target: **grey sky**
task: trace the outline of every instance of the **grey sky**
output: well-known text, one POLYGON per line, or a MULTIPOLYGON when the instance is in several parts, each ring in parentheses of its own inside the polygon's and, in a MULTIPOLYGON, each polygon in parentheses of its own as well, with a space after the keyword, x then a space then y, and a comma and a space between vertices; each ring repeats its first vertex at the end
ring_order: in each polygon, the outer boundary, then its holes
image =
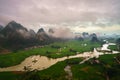
MULTIPOLYGON (((98 27, 101 28, 110 27, 114 27, 116 26, 119 30, 120 18, 120 0, 0 0, 0 24, 4 25, 9 22, 9 21, 14 20, 21 23, 21 24, 25 25, 25 27, 31 28, 38 29, 40 25, 46 28, 51 27, 66 27, 74 30, 75 31, 74 29, 79 28, 77 31, 80 29, 80 32, 82 28, 86 29, 86 27, 93 27, 97 29, 98 27)), ((93 31, 92 29, 91 31, 93 31)))

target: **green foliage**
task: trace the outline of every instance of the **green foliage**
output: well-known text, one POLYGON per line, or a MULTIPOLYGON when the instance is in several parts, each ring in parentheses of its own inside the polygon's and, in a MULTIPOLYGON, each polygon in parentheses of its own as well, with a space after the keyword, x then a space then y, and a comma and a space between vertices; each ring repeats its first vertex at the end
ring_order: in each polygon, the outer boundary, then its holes
POLYGON ((101 62, 97 64, 93 63, 95 64, 91 64, 89 63, 88 65, 88 62, 86 63, 73 65, 72 68, 73 75, 73 79, 80 80, 106 80, 106 75, 108 76, 110 80, 119 80, 120 76, 119 77, 120 72, 120 68, 119 70, 120 64, 117 64, 114 58, 114 57, 118 55, 115 54, 108 54, 110 55, 105 55, 99 56, 101 57, 97 59, 101 62))
POLYGON ((0 72, 0 80, 17 80, 19 76, 18 74, 14 74, 13 72, 0 72))
POLYGON ((109 45, 108 49, 109 47, 109 49, 117 51, 118 49, 117 50, 117 45, 109 45))
POLYGON ((81 64, 78 63, 83 60, 80 58, 68 59, 64 61, 59 62, 52 66, 46 69, 40 71, 34 72, 34 71, 21 74, 14 74, 10 72, 1 72, 0 75, 0 80, 8 80, 8 76, 9 78, 9 80, 68 80, 64 77, 67 75, 65 71, 64 70, 65 66, 70 65, 71 65, 72 74, 73 74, 72 80, 106 80, 106 75, 108 75, 109 79, 110 80, 119 80, 120 78, 119 73, 120 75, 120 64, 119 64, 115 61, 114 57, 118 56, 118 54, 108 54, 100 56, 97 60, 101 61, 99 62, 101 63, 94 64, 90 64, 89 61, 85 63, 81 64))
POLYGON ((74 50, 80 53, 86 52, 88 51, 92 51, 94 47, 99 47, 101 46, 100 43, 92 43, 89 41, 85 40, 81 42, 82 41, 73 40, 69 40, 71 41, 63 42, 56 42, 49 45, 42 47, 44 48, 39 48, 27 50, 19 51, 8 54, 6 54, 0 55, 0 67, 4 67, 16 65, 20 63, 27 57, 34 55, 37 55, 46 56, 50 58, 58 58, 66 56, 74 55, 77 53, 75 52, 71 52, 70 49, 74 50), (60 47, 56 49, 57 48, 50 47, 52 46, 56 46, 60 47), (85 47, 84 44, 87 44, 85 47), (61 48, 61 52, 60 50, 61 48), (58 53, 60 54, 57 54, 58 53))

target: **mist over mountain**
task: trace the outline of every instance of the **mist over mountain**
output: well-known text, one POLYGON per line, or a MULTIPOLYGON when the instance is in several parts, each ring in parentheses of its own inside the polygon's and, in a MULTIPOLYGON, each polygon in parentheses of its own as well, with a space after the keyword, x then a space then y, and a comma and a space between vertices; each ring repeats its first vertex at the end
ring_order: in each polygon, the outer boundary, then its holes
POLYGON ((25 28, 20 24, 19 24, 14 21, 13 21, 9 23, 8 23, 6 27, 5 27, 1 30, 1 34, 5 35, 4 36, 4 37, 9 38, 15 38, 18 37, 16 38, 21 37, 25 37, 21 34, 27 33, 25 32, 28 32, 26 28, 25 28))
POLYGON ((119 17, 120 12, 119 7, 120 9, 120 0, 80 0, 51 0, 53 1, 47 0, 27 0, 23 1, 19 0, 18 1, 14 0, 0 0, 0 24, 2 25, 6 25, 9 21, 14 20, 21 23, 21 24, 25 26, 29 29, 33 29, 36 31, 38 30, 40 25, 43 27, 45 27, 48 29, 49 27, 53 27, 68 28, 72 30, 72 32, 103 32, 112 33, 110 32, 119 33, 120 35, 120 15, 119 17))
POLYGON ((45 44, 47 40, 47 43, 50 43, 51 39, 50 41, 50 38, 44 30, 43 28, 40 28, 37 33, 33 32, 35 31, 31 29, 29 30, 20 24, 14 21, 9 22, 5 27, 0 26, 0 44, 1 44, 0 46, 6 48, 14 49, 14 50, 23 48, 29 46, 45 44))
POLYGON ((67 39, 71 39, 75 37, 75 34, 71 32, 72 31, 68 28, 50 28, 48 31, 50 36, 52 36, 56 38, 62 38, 67 39))
POLYGON ((80 33, 82 34, 77 35, 71 32, 72 31, 68 28, 50 28, 47 33, 43 28, 39 28, 37 32, 35 32, 35 31, 31 29, 29 30, 19 23, 15 22, 16 21, 12 21, 8 23, 5 27, 0 25, 0 48, 2 48, 9 49, 14 51, 15 50, 23 49, 30 46, 39 45, 45 45, 55 41, 58 41, 70 39, 75 39, 75 37, 80 40, 89 39, 87 38, 91 39, 92 43, 93 42, 99 41, 98 40, 97 36, 98 37, 96 33, 90 34, 86 32, 80 33))
POLYGON ((36 36, 38 40, 42 41, 50 39, 50 38, 44 30, 43 28, 40 28, 37 33, 36 36))
POLYGON ((69 39, 75 38, 74 37, 73 33, 71 33, 69 29, 65 28, 55 28, 51 29, 51 30, 55 31, 51 33, 50 29, 47 33, 43 28, 39 28, 37 32, 35 32, 35 31, 31 29, 29 30, 19 23, 15 22, 16 21, 12 21, 10 22, 4 27, 5 26, 0 26, 0 47, 4 49, 5 47, 5 49, 9 49, 15 51, 21 49, 23 49, 30 46, 39 45, 45 45, 55 41, 59 41, 69 39))

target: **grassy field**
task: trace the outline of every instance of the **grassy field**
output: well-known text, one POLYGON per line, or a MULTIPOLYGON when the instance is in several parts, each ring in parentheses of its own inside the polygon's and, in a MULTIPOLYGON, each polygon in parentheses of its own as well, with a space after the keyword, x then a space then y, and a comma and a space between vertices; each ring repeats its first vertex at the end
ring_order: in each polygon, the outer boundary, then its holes
POLYGON ((0 80, 17 80, 20 75, 16 74, 15 74, 12 72, 0 72, 0 80))
POLYGON ((119 73, 120 69, 119 70, 120 65, 115 61, 114 57, 118 55, 114 54, 107 54, 109 55, 105 55, 98 57, 100 58, 96 59, 100 61, 100 63, 95 63, 91 64, 90 61, 94 61, 94 59, 92 59, 86 62, 87 63, 79 64, 79 62, 83 59, 79 58, 69 59, 58 63, 54 65, 49 68, 38 72, 39 75, 43 80, 47 78, 47 79, 52 80, 66 80, 65 75, 67 75, 64 70, 64 69, 66 65, 70 65, 71 67, 71 68, 73 75, 73 80, 106 80, 106 72, 108 76, 109 76, 110 80, 119 80, 120 76, 119 78, 120 71, 119 73))
POLYGON ((36 80, 66 80, 65 76, 67 75, 64 70, 64 69, 66 65, 70 65, 71 67, 71 68, 73 75, 73 79, 71 80, 107 80, 106 77, 107 74, 109 76, 109 80, 119 80, 120 78, 119 73, 120 75, 120 65, 115 61, 114 57, 118 55, 116 54, 107 54, 105 55, 100 56, 97 60, 101 61, 99 62, 101 63, 95 63, 91 64, 90 61, 94 61, 94 59, 91 59, 85 63, 81 64, 77 64, 83 59, 79 58, 70 59, 63 61, 59 62, 56 64, 52 66, 51 67, 44 70, 39 71, 34 73, 35 72, 29 72, 29 74, 23 74, 23 75, 14 73, 12 72, 6 72, 0 73, 0 80, 8 80, 8 77, 10 77, 9 80, 21 80, 21 79, 23 80, 25 77, 22 76, 25 75, 26 75, 28 79, 24 79, 27 80, 35 80, 35 78, 37 78, 36 80), (32 75, 31 77, 28 75, 32 75))
POLYGON ((96 63, 90 64, 89 61, 83 64, 79 65, 80 64, 74 65, 72 67, 73 76, 74 80, 106 80, 106 72, 110 78, 110 80, 119 80, 120 76, 118 79, 119 74, 118 74, 120 69, 113 74, 115 75, 109 74, 107 73, 110 72, 115 71, 115 68, 118 68, 116 67, 115 66, 113 70, 110 69, 114 67, 112 66, 118 65, 118 63, 116 63, 114 58, 116 55, 111 54, 109 55, 105 55, 101 56, 98 60, 100 61, 100 63, 96 63))
POLYGON ((112 50, 118 51, 117 46, 118 45, 110 45, 108 48, 112 50))
MULTIPOLYGON (((51 67, 44 70, 42 70, 35 73, 39 76, 40 80, 67 80, 65 77, 66 74, 64 70, 65 66, 75 64, 73 63, 78 63, 83 59, 77 58, 73 59, 69 59, 64 61, 59 62, 56 64, 52 66, 51 67)), ((0 72, 0 80, 8 80, 8 76, 9 78, 9 80, 25 80, 22 78, 26 78, 22 76, 26 76, 25 75, 29 78, 31 78, 28 76, 32 74, 35 72, 24 73, 24 71, 21 75, 20 72, 0 72)), ((37 79, 25 79, 27 80, 35 80, 37 79)))
POLYGON ((92 51, 94 47, 100 47, 101 45, 101 43, 93 43, 89 41, 84 41, 70 40, 71 41, 63 42, 59 42, 58 44, 58 42, 50 44, 51 45, 47 45, 42 48, 39 48, 27 50, 20 51, 8 54, 4 54, 0 55, 0 67, 5 67, 12 66, 18 64, 24 60, 25 58, 33 55, 37 55, 46 56, 50 58, 58 58, 66 56, 75 55, 77 51, 78 52, 81 53, 89 51, 92 51), (86 47, 85 45, 86 43, 86 47))
MULTIPOLYGON (((39 71, 25 72, 20 73, 18 72, 0 72, 0 80, 36 80, 68 80, 64 77, 67 75, 65 71, 64 70, 65 66, 69 65, 71 66, 71 70, 73 75, 73 80, 106 80, 106 72, 110 78, 110 80, 119 80, 120 78, 119 76, 120 72, 120 68, 119 70, 120 65, 117 64, 114 58, 114 57, 118 55, 109 54, 107 55, 100 56, 100 58, 98 59, 96 59, 100 61, 100 63, 95 63, 91 64, 90 61, 94 62, 94 59, 91 59, 85 63, 81 64, 78 63, 84 59, 80 58, 68 59, 67 60, 59 62, 56 64, 44 70, 39 71), (112 74, 113 73, 115 74, 112 74)), ((3 67, 10 66, 18 64, 22 61, 27 57, 31 56, 32 55, 39 55, 46 56, 50 58, 57 58, 67 56, 74 55, 78 52, 81 53, 89 51, 92 51, 94 47, 100 47, 101 45, 101 43, 92 43, 89 41, 83 41, 71 40, 67 42, 59 42, 53 43, 42 48, 31 49, 29 50, 19 51, 15 53, 6 54, 2 55, 0 55, 0 67, 3 67), (87 44, 86 46, 84 45, 87 44)), ((110 46, 111 49, 113 49, 116 48, 112 46, 112 48, 110 46)))

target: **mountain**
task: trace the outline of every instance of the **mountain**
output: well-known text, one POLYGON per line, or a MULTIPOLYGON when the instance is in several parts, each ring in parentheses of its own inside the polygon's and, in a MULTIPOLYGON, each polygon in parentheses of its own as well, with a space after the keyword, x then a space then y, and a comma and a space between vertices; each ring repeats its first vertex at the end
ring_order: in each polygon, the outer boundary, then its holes
POLYGON ((24 33, 28 32, 27 31, 26 27, 25 29, 21 24, 14 22, 16 21, 12 21, 9 23, 8 24, 6 27, 1 30, 1 34, 2 34, 7 38, 13 38, 18 37, 22 37, 22 34, 26 35, 24 33))
MULTIPOLYGON (((57 38, 53 36, 48 35, 44 30, 43 28, 40 28, 36 34, 35 31, 31 29, 29 30, 19 23, 15 22, 16 21, 12 21, 8 23, 5 27, 1 26, 0 27, 0 50, 2 49, 3 51, 3 48, 6 52, 6 50, 11 51, 15 51, 20 49, 24 49, 25 48, 34 46, 39 45, 46 45, 52 42, 60 41, 65 40, 61 38, 57 38)), ((52 33, 51 34, 55 32, 51 29, 52 30, 48 33, 52 33)))
POLYGON ((30 29, 28 33, 30 34, 30 36, 34 38, 35 36, 36 38, 36 34, 34 30, 30 29))
POLYGON ((83 32, 82 34, 83 38, 88 38, 89 36, 89 34, 87 32, 83 32))
POLYGON ((50 39, 50 38, 44 30, 43 28, 40 28, 37 33, 36 35, 38 40, 42 41, 50 39))
POLYGON ((91 39, 91 42, 98 42, 99 41, 96 34, 94 33, 90 35, 91 39))
POLYGON ((12 38, 10 39, 15 38, 20 39, 18 38, 26 39, 35 38, 36 34, 33 29, 32 31, 30 28, 29 32, 25 27, 18 23, 14 21, 12 21, 9 23, 8 24, 5 28, 2 29, 0 33, 6 37, 7 38, 9 39, 12 38))
MULTIPOLYGON (((4 28, 1 24, 0 26, 0 31, 1 33, 1 30, 4 28)), ((3 37, 2 33, 1 35, 0 33, 0 39, 3 37)))
POLYGON ((2 27, 4 26, 0 25, 0 31, 4 28, 2 27))
POLYGON ((0 28, 0 46, 1 46, 5 48, 11 49, 13 50, 22 49, 29 46, 40 45, 51 43, 49 42, 51 41, 50 38, 44 30, 43 28, 40 28, 37 33, 33 32, 35 31, 31 29, 29 30, 28 30, 22 25, 14 21, 12 21, 8 23, 3 29, 2 25, 0 28))
POLYGON ((28 34, 27 35, 28 31, 28 30, 20 24, 14 21, 9 22, 0 32, 0 36, 1 34, 3 37, 1 42, 0 43, 0 44, 6 48, 13 49, 11 50, 15 49, 14 50, 21 48, 23 48, 23 45, 26 44, 27 40, 26 41, 28 34))

